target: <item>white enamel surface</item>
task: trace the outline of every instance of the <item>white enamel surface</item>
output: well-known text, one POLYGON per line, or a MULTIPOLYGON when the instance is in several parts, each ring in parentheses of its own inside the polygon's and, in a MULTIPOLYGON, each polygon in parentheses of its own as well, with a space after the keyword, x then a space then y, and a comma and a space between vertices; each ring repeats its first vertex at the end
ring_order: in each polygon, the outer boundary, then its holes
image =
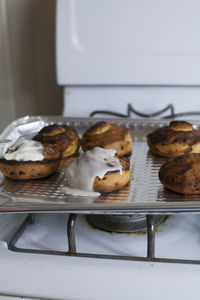
POLYGON ((149 1, 125 0, 103 0, 99 1, 85 0, 57 0, 57 9, 56 40, 57 80, 59 85, 88 84, 165 84, 200 84, 199 72, 200 68, 200 41, 199 37, 200 17, 200 2, 195 0, 173 0, 163 1, 155 0, 149 1))
MULTIPOLYGON (((5 242, 0 242, 0 262, 1 266, 0 281, 0 294, 51 299, 78 299, 82 300, 119 299, 133 299, 133 294, 136 299, 191 299, 191 290, 193 299, 199 299, 199 287, 200 266, 194 265, 151 263, 91 259, 19 253, 15 253, 8 250, 5 242)), ((156 235, 156 240, 159 244, 156 248, 157 257, 183 257, 200 258, 199 249, 199 228, 200 216, 196 215, 180 216, 169 218, 165 225, 160 227, 156 235), (175 235, 171 234, 175 231, 175 235)), ((146 236, 135 234, 112 234, 93 229, 88 225, 83 217, 79 217, 76 226, 77 251, 86 252, 142 255, 146 255, 146 249, 142 250, 146 245, 146 236), (88 231, 92 235, 87 235, 88 231)), ((30 226, 18 243, 19 246, 47 249, 67 250, 66 231, 67 215, 40 214, 36 216, 36 224, 30 226), (35 232, 39 224, 44 229, 42 234, 36 237, 35 232)), ((0 224, 6 223, 8 229, 13 223, 13 216, 9 215, 0 219, 0 224)), ((10 240, 7 234, 1 240, 10 240)))

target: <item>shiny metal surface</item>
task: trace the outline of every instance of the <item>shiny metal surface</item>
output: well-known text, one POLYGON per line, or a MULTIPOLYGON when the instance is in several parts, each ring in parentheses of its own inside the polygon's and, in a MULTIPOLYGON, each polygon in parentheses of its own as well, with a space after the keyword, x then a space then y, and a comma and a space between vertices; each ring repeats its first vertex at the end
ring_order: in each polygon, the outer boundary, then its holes
POLYGON ((68 244, 69 252, 72 253, 76 253, 76 249, 75 234, 75 223, 77 215, 75 214, 70 214, 69 217, 67 225, 68 244))
MULTIPOLYGON (((146 135, 156 129, 169 123, 168 120, 119 119, 115 119, 105 119, 112 123, 125 126, 130 129, 133 141, 133 146, 131 158, 131 176, 130 185, 126 187, 118 192, 102 195, 96 198, 92 197, 77 197, 64 194, 62 189, 65 183, 64 171, 60 171, 56 174, 46 179, 23 182, 15 182, 0 176, 0 212, 11 212, 15 213, 22 212, 64 212, 105 214, 129 214, 133 213, 150 214, 169 214, 193 212, 200 213, 200 195, 186 196, 182 196, 167 190, 160 184, 158 177, 158 170, 165 160, 154 155, 149 150, 146 141, 146 135)), ((0 137, 0 141, 5 139, 14 141, 21 136, 31 137, 47 124, 58 123, 64 123, 71 126, 76 129, 81 136, 86 129, 93 124, 102 119, 90 118, 70 118, 50 116, 48 117, 30 117, 28 116, 15 121, 9 126, 5 130, 0 137)), ((196 129, 199 129, 200 122, 195 121, 191 121, 196 129)))
POLYGON ((147 232, 147 257, 150 258, 154 258, 155 256, 155 222, 155 217, 157 217, 152 215, 148 215, 146 216, 147 232))

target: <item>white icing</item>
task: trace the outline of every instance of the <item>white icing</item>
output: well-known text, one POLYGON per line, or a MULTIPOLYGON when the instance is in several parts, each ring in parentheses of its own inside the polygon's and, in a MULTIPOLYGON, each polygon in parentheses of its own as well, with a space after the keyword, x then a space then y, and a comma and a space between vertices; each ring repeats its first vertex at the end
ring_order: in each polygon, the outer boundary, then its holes
POLYGON ((94 179, 98 176, 101 180, 107 172, 112 171, 120 171, 120 174, 122 174, 122 167, 118 159, 114 157, 116 150, 112 149, 104 149, 99 147, 95 147, 90 151, 85 152, 81 154, 78 158, 74 159, 67 167, 65 171, 69 187, 75 189, 90 192, 94 192, 93 187, 94 179))
POLYGON ((93 197, 97 197, 101 194, 97 192, 92 191, 94 192, 91 192, 78 189, 67 187, 69 186, 64 186, 66 187, 62 187, 64 188, 62 189, 65 194, 69 194, 74 196, 93 197))
POLYGON ((4 155, 4 158, 7 160, 28 161, 40 161, 44 159, 43 152, 43 148, 42 144, 36 141, 24 139, 21 139, 18 141, 9 148, 4 155))

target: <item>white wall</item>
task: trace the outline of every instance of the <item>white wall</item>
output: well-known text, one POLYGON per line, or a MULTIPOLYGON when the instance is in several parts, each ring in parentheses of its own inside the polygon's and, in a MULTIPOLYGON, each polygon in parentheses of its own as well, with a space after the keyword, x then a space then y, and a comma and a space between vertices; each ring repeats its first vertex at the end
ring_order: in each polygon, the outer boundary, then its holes
POLYGON ((6 12, 6 4, 5 0, 0 0, 0 130, 10 122, 16 117, 15 103, 14 99, 11 69, 9 47, 8 30, 6 12))
POLYGON ((61 89, 56 85, 55 64, 55 0, 0 0, 0 131, 12 120, 25 115, 53 115, 62 113, 62 96, 61 89))

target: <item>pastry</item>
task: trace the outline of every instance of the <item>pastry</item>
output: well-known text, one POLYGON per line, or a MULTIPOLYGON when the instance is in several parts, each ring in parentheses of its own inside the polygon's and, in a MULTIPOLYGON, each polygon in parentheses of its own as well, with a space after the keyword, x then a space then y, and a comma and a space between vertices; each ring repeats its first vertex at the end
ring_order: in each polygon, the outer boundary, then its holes
POLYGON ((37 179, 46 177, 56 172, 57 168, 58 168, 61 156, 59 152, 55 149, 49 147, 45 147, 38 142, 30 140, 23 139, 9 148, 0 160, 0 169, 4 176, 11 179, 16 180, 22 180, 37 179))
POLYGON ((129 165, 130 163, 128 158, 116 156, 116 151, 112 149, 104 149, 99 147, 95 147, 90 151, 85 152, 68 164, 65 172, 67 179, 67 184, 70 188, 81 191, 91 193, 96 192, 101 193, 105 193, 112 192, 118 190, 122 188, 129 183, 130 175, 129 165))
POLYGON ((197 130, 193 129, 192 124, 184 121, 172 121, 169 125, 158 129, 152 133, 147 136, 147 141, 148 145, 153 153, 160 156, 165 157, 173 157, 185 154, 186 153, 200 153, 200 134, 197 130))
POLYGON ((119 171, 108 171, 101 180, 98 176, 95 178, 93 188, 94 186, 94 191, 101 193, 107 193, 119 190, 126 186, 128 183, 130 179, 130 169, 129 171, 130 166, 130 162, 128 158, 124 157, 118 157, 120 163, 122 167, 122 171, 121 175, 119 171))
POLYGON ((55 148, 59 150, 63 158, 69 157, 70 156, 74 154, 78 151, 80 144, 80 140, 78 135, 74 129, 66 125, 52 124, 54 125, 50 125, 43 127, 40 131, 40 132, 32 139, 40 142, 45 146, 49 146, 55 148))
POLYGON ((178 193, 183 194, 200 194, 200 153, 190 153, 184 155, 169 159, 159 170, 159 178, 161 183, 167 188, 178 193))
POLYGON ((131 153, 132 149, 132 141, 130 133, 128 129, 124 127, 116 125, 112 125, 104 121, 102 121, 97 123, 87 130, 84 134, 82 139, 81 144, 83 151, 87 151, 90 150, 95 147, 99 147, 107 149, 115 149, 118 155, 121 156, 127 155, 131 153))

